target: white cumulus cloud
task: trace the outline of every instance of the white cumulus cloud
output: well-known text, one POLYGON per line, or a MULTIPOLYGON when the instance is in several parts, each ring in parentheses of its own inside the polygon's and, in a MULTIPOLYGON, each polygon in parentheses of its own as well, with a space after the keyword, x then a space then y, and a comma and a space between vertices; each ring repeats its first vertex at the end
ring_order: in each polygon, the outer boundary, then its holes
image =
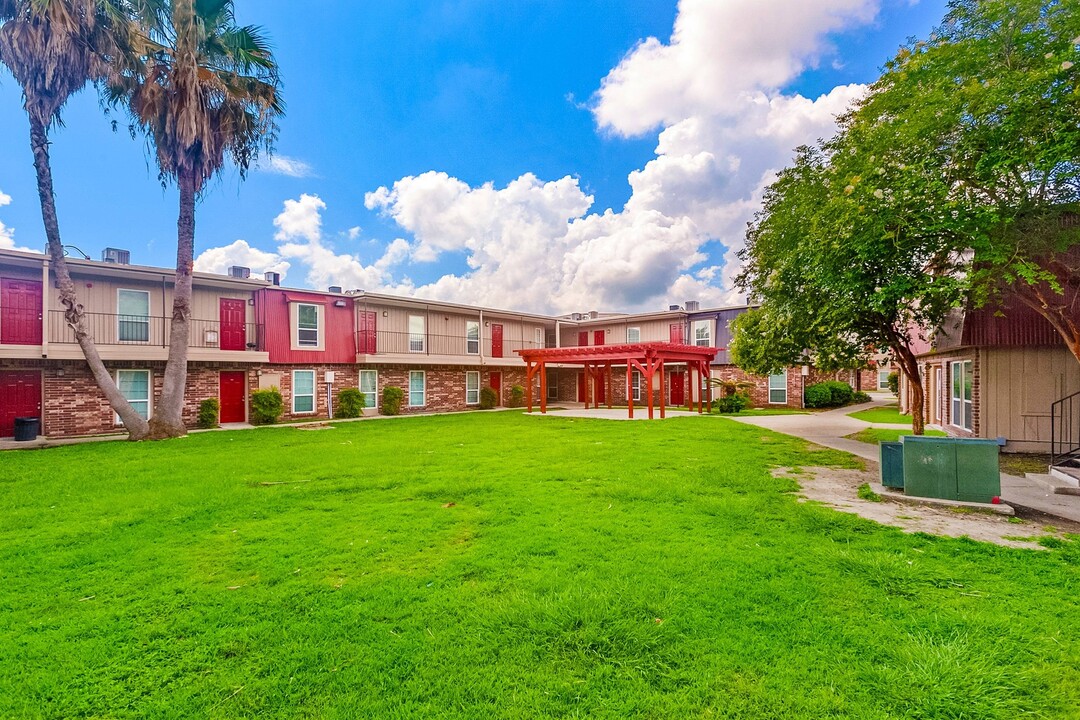
MULTIPOLYGON (((0 249, 6 249, 27 252, 40 252, 42 251, 31 248, 15 246, 14 228, 8 226, 2 221, 0 221, 0 249)), ((11 196, 0 190, 0 207, 4 207, 11 204, 12 200, 11 196)))
POLYGON ((265 168, 267 172, 283 175, 296 178, 305 178, 313 176, 313 168, 307 162, 294 158, 282 155, 274 155, 270 159, 269 166, 265 168))
POLYGON ((206 249, 195 259, 195 267, 197 271, 224 275, 228 273, 228 268, 235 266, 249 267, 256 275, 272 271, 280 273, 284 279, 290 267, 290 263, 282 258, 278 253, 265 251, 253 247, 245 240, 239 239, 228 245, 206 249))

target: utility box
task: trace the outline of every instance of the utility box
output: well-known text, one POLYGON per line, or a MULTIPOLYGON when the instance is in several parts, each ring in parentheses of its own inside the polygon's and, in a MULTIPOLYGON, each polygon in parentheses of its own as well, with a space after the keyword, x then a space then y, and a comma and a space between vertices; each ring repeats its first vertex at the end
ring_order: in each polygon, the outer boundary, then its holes
POLYGON ((987 503, 1000 494, 1000 473, 998 463, 998 445, 993 439, 906 436, 902 445, 904 488, 906 494, 914 496, 987 503))
POLYGON ((879 457, 880 481, 882 485, 889 488, 904 489, 904 467, 903 442, 879 442, 879 457))

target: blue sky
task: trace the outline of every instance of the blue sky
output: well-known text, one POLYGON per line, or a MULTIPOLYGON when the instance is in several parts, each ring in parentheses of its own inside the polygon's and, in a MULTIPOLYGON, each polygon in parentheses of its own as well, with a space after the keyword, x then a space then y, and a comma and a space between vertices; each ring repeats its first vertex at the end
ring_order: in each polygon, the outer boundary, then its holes
MULTIPOLYGON (((199 268, 219 272, 232 263, 285 271, 288 285, 322 287, 333 284, 530 310, 647 309, 698 297, 712 305, 732 300, 733 253, 770 173, 783 166, 795 145, 831 132, 831 122, 907 36, 926 36, 945 11, 941 0, 687 0, 682 3, 639 0, 564 1, 398 0, 387 3, 310 2, 299 15, 295 3, 237 1, 239 20, 262 25, 271 37, 282 72, 288 112, 281 125, 276 172, 266 157, 244 182, 230 169, 209 189, 197 212, 199 268)), ((53 160, 63 238, 96 258, 106 245, 130 248, 134 263, 171 265, 175 252, 176 192, 161 188, 144 142, 112 130, 90 90, 69 104, 64 127, 54 133, 53 160)), ((40 248, 43 240, 25 121, 14 81, 0 72, 0 245, 40 248)))

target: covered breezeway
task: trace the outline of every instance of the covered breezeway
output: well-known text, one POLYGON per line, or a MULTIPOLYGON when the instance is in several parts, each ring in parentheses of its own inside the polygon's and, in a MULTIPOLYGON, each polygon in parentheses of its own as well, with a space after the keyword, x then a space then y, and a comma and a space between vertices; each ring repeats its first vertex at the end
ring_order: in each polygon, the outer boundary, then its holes
MULTIPOLYGON (((534 380, 539 373, 540 394, 539 405, 541 413, 547 413, 547 366, 581 366, 586 379, 585 408, 598 408, 602 404, 611 409, 614 391, 613 375, 615 366, 625 366, 627 394, 628 415, 632 420, 635 410, 633 397, 629 390, 632 384, 632 375, 635 370, 641 374, 647 399, 646 404, 649 419, 654 418, 654 388, 659 388, 659 415, 666 418, 665 367, 671 365, 685 365, 688 371, 689 389, 700 387, 702 378, 709 378, 709 365, 722 348, 706 347, 660 342, 645 342, 628 344, 516 350, 527 364, 528 412, 532 413, 534 403, 533 394, 534 380)), ((689 394, 689 407, 701 414, 711 401, 711 389, 707 381, 702 391, 689 394)))

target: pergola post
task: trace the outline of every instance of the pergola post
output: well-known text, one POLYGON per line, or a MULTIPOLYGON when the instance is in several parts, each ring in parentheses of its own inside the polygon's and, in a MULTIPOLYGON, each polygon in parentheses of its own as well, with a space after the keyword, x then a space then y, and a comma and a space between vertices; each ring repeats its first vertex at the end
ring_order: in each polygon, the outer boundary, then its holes
POLYGON ((711 379, 708 362, 706 361, 702 361, 703 382, 705 389, 705 412, 711 412, 711 379))
POLYGON ((590 405, 590 398, 591 380, 588 363, 584 363, 583 370, 584 394, 585 410, 589 409, 590 405))
POLYGON ((665 394, 665 376, 664 378, 665 371, 664 360, 659 360, 659 383, 660 405, 660 418, 665 420, 665 409, 666 405, 665 394))
POLYGON ((653 376, 655 368, 651 360, 646 360, 647 365, 646 382, 648 397, 647 402, 649 419, 654 419, 654 414, 653 381, 653 376))
MULTIPOLYGON (((546 414, 547 386, 546 364, 543 362, 539 362, 538 365, 540 376, 539 382, 540 386, 540 410, 542 414, 546 414)), ((530 406, 530 413, 531 411, 531 404, 530 406)))
POLYGON ((530 361, 526 360, 526 376, 527 380, 526 385, 527 389, 527 412, 531 414, 533 405, 531 392, 534 375, 534 364, 530 361))
POLYGON ((693 370, 694 364, 691 362, 687 362, 687 402, 688 410, 692 412, 694 411, 694 375, 693 370))
POLYGON ((631 420, 634 416, 634 403, 632 395, 632 364, 628 359, 626 373, 626 390, 628 406, 628 415, 631 420))
POLYGON ((607 399, 607 405, 608 409, 611 409, 613 405, 613 393, 614 389, 612 368, 612 364, 608 363, 605 368, 605 381, 607 385, 607 390, 605 394, 607 399))

